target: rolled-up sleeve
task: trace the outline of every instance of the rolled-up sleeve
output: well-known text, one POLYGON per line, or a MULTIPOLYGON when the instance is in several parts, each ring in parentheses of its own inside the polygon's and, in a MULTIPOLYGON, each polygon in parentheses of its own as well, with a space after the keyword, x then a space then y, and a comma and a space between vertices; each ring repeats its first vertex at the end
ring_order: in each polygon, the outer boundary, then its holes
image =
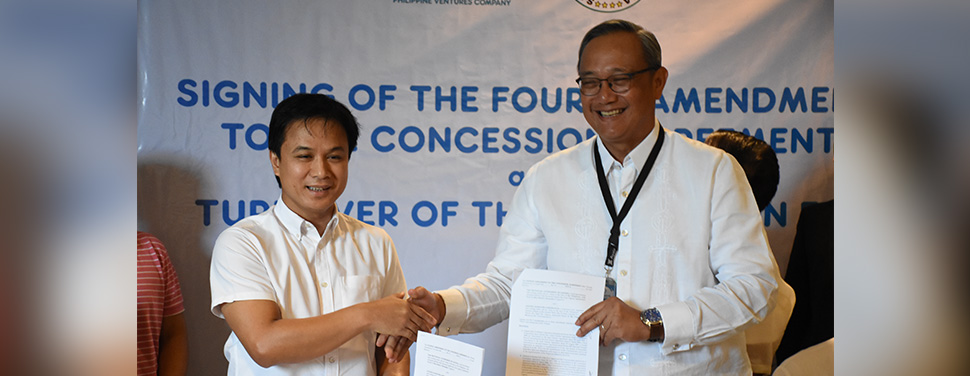
POLYGON ((214 245, 210 268, 211 312, 219 318, 224 318, 220 308, 222 304, 243 300, 265 300, 276 301, 276 296, 263 262, 260 258, 254 236, 236 228, 229 228, 220 235, 214 245))

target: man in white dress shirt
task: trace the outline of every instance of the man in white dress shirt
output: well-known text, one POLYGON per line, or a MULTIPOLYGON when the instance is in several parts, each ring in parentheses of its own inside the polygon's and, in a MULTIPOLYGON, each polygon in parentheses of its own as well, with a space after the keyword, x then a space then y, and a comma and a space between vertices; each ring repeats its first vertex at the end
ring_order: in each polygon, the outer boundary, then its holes
POLYGON ((418 330, 430 330, 436 321, 427 312, 403 299, 407 288, 393 243, 385 232, 337 211, 335 202, 346 186, 349 160, 359 134, 358 124, 346 107, 323 94, 297 94, 284 100, 275 108, 268 128, 269 158, 283 193, 275 205, 263 213, 245 218, 223 232, 214 245, 210 275, 213 314, 226 320, 232 331, 224 350, 229 366, 228 375, 408 375, 409 359, 406 349, 397 357, 385 357, 385 351, 379 348, 378 334, 394 335, 414 341, 418 330))
POLYGON ((728 375, 751 374, 743 329, 764 318, 777 285, 769 248, 757 206, 742 170, 734 159, 722 151, 663 129, 655 116, 655 104, 662 92, 669 72, 661 65, 660 46, 653 34, 628 21, 614 20, 597 25, 586 34, 579 50, 578 72, 584 117, 599 136, 542 160, 529 170, 516 193, 500 232, 496 255, 484 272, 453 288, 432 293, 420 286, 409 294, 440 322, 437 333, 445 335, 481 331, 508 318, 511 287, 515 273, 528 267, 607 276, 605 299, 577 317, 579 337, 599 326, 601 346, 599 375, 634 375, 655 374, 728 375))

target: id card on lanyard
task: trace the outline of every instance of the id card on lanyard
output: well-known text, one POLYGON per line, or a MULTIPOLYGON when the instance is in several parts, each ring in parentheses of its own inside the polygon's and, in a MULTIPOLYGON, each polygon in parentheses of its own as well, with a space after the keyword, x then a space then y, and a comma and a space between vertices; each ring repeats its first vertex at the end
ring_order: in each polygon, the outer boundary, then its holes
POLYGON ((604 267, 606 279, 604 293, 604 300, 617 295, 617 282, 611 275, 618 246, 620 231, 620 225, 632 206, 656 160, 664 140, 665 133, 662 127, 658 123, 658 136, 640 174, 637 178, 629 195, 618 214, 602 167, 602 162, 596 142, 592 145, 599 186, 613 222, 608 242, 606 259, 604 267))

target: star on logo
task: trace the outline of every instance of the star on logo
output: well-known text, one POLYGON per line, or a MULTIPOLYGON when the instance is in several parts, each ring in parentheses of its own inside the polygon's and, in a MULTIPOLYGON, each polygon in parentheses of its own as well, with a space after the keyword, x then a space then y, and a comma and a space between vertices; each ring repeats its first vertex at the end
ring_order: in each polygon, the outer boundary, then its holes
POLYGON ((578 3, 591 10, 599 12, 608 13, 619 12, 625 10, 625 8, 630 7, 639 3, 639 0, 574 0, 578 3))

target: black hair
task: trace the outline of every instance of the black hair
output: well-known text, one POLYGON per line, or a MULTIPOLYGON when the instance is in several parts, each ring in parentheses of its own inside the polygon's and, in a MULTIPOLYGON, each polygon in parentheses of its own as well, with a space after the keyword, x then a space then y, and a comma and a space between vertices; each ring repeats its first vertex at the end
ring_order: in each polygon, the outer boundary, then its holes
POLYGON ((780 178, 780 170, 777 157, 773 149, 764 141, 749 135, 735 131, 722 129, 713 133, 705 139, 706 144, 719 148, 732 155, 742 167, 751 188, 760 212, 764 209, 775 195, 780 178))
MULTIPOLYGON (((318 94, 298 93, 287 98, 280 102, 273 111, 268 128, 268 147, 271 153, 280 158, 281 147, 285 140, 286 133, 289 127, 299 121, 305 122, 312 119, 320 119, 334 121, 342 127, 346 134, 349 148, 348 153, 348 159, 356 147, 360 131, 358 122, 346 106, 324 94, 318 94)), ((278 185, 280 182, 278 176, 277 178, 278 185)))

